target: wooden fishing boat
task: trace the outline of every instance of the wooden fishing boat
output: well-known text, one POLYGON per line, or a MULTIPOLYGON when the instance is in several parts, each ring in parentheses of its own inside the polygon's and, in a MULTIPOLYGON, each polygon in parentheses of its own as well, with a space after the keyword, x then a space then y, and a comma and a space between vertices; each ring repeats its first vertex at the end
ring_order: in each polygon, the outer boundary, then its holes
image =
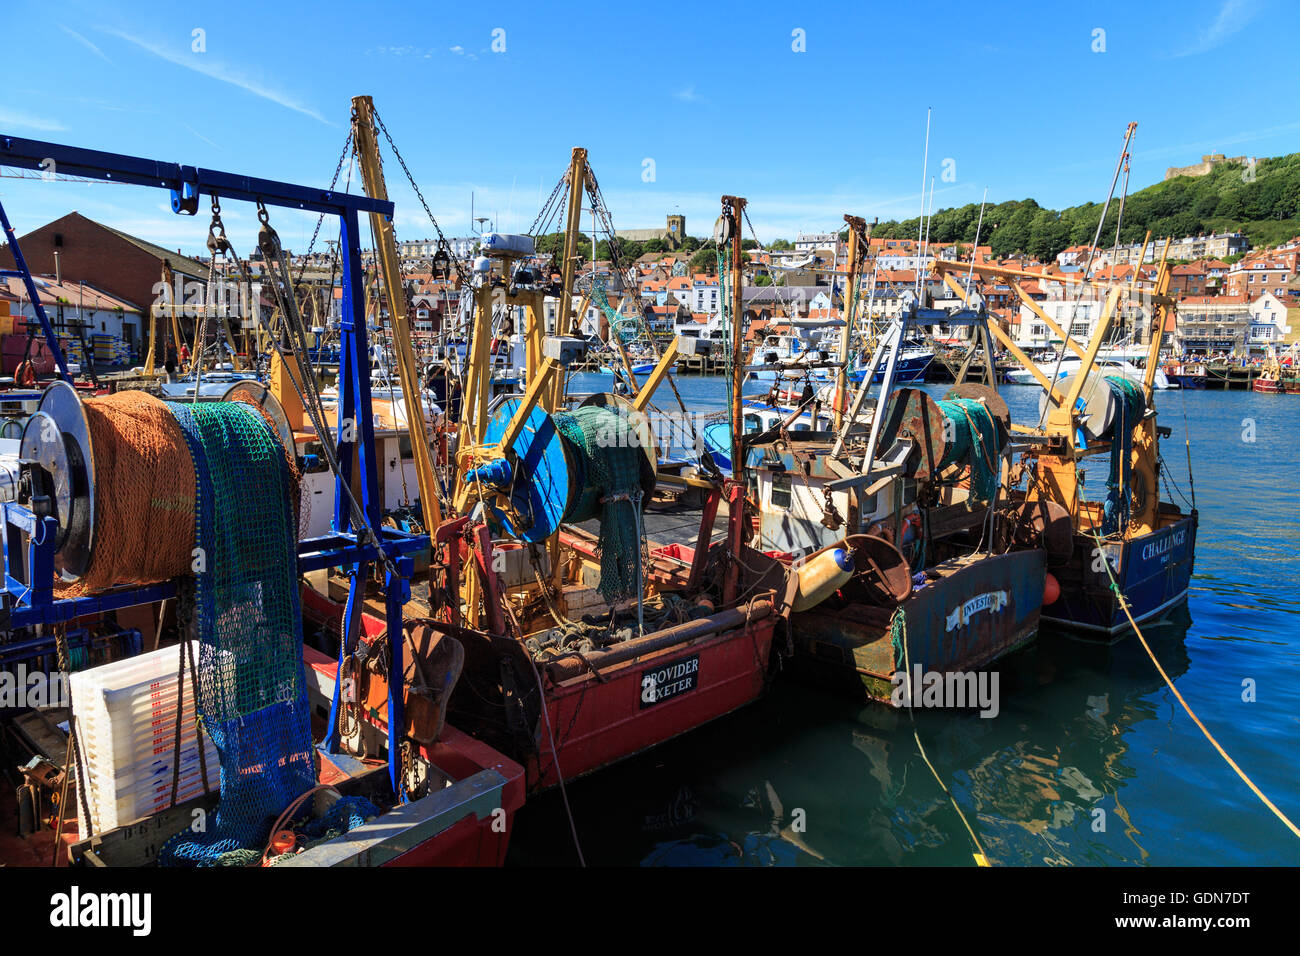
MULTIPOLYGON (((625 348, 618 350, 631 394, 597 394, 565 412, 561 400, 568 369, 582 367, 588 342, 571 335, 573 314, 562 309, 554 336, 544 337, 546 288, 516 281, 515 252, 522 242, 490 250, 473 288, 462 291, 474 299, 450 499, 434 529, 435 550, 428 600, 423 618, 465 648, 464 674, 450 700, 450 720, 525 766, 529 790, 549 788, 650 748, 757 699, 766 688, 773 638, 785 627, 785 568, 742 542, 743 490, 739 484, 690 479, 707 496, 695 548, 663 549, 644 539, 643 512, 657 483, 657 456, 644 411, 654 392, 669 377, 681 344, 673 341, 642 376, 625 348), (503 306, 522 316, 527 386, 521 396, 489 401, 489 354, 494 310, 503 306), (713 544, 713 526, 724 495, 729 505, 727 539, 713 544)), ((581 149, 574 149, 566 175, 568 220, 559 301, 572 302, 581 205, 585 193, 600 216, 609 217, 581 149)))

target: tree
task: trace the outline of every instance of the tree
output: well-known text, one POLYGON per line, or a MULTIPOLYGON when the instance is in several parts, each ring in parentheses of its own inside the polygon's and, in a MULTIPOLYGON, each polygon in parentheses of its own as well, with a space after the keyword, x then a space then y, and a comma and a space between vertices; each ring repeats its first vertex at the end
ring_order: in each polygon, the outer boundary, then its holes
POLYGON ((691 274, 700 273, 716 274, 717 268, 717 253, 713 248, 707 247, 699 250, 692 256, 688 263, 688 270, 691 274))

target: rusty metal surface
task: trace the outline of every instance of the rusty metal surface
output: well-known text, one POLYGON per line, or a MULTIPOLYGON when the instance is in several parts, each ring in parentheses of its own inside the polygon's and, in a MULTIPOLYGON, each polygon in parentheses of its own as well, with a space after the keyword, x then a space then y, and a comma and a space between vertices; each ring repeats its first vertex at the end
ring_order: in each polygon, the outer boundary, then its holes
POLYGON ((981 668, 1032 639, 1038 628, 1045 576, 1045 557, 1039 549, 999 555, 975 555, 944 563, 932 569, 937 575, 902 604, 906 615, 906 654, 898 654, 892 644, 889 609, 858 604, 829 607, 825 604, 793 617, 791 629, 796 656, 815 663, 832 680, 846 671, 855 673, 871 698, 888 701, 890 676, 907 663, 931 671, 967 671, 981 668))
MULTIPOLYGON (((987 664, 1028 640, 1036 633, 1041 610, 1046 571, 1043 551, 1028 550, 1000 555, 977 555, 936 566, 942 576, 916 592, 907 605, 907 662, 933 671, 970 670, 987 664), (979 606, 987 598, 987 607, 979 606)), ((896 666, 902 667, 904 662, 896 659, 896 666)))
POLYGON ((886 405, 882 428, 882 449, 886 449, 897 439, 911 440, 915 446, 907 461, 908 475, 919 480, 928 480, 947 450, 944 438, 945 417, 937 402, 926 393, 917 389, 900 388, 891 395, 886 405))
POLYGON ((944 400, 961 399, 971 399, 983 403, 997 421, 1001 423, 1003 436, 1010 432, 1011 417, 1008 405, 994 387, 979 383, 967 382, 955 385, 944 395, 944 400))
POLYGON ((894 606, 906 599, 911 592, 911 573, 907 559, 897 547, 882 538, 871 535, 853 535, 844 540, 853 550, 856 566, 853 583, 866 591, 879 603, 886 606, 894 606))
POLYGON ((1025 501, 999 510, 999 521, 995 527, 998 550, 1041 548, 1047 552, 1048 566, 1058 567, 1069 561, 1074 548, 1073 521, 1067 508, 1046 498, 1033 501, 1025 501))

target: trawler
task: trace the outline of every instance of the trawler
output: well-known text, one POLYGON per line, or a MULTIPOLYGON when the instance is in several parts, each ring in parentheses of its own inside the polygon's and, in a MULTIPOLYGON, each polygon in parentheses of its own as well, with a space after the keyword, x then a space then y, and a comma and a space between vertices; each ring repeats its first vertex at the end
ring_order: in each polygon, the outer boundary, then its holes
MULTIPOLYGON (((919 329, 940 323, 967 327, 988 347, 987 314, 969 307, 952 313, 926 308, 914 296, 881 335, 851 403, 846 390, 838 391, 828 428, 799 430, 796 413, 755 435, 742 431, 733 439, 752 475, 757 514, 755 547, 793 568, 792 633, 795 667, 825 681, 881 702, 895 702, 896 675, 923 671, 943 674, 976 671, 1034 638, 1048 580, 1049 548, 1059 540, 1059 514, 1020 512, 1008 506, 1001 482, 1004 461, 1012 450, 1007 409, 993 383, 960 385, 942 402, 917 389, 895 388, 903 344, 919 329), (868 397, 877 372, 882 373, 875 399, 868 397)), ((867 246, 864 220, 849 215, 849 268, 842 350, 846 352, 856 305, 861 249, 867 246)))
MULTIPOLYGON (((1142 621, 1160 616, 1185 601, 1193 569, 1198 516, 1193 497, 1188 511, 1161 497, 1160 439, 1170 432, 1157 424, 1155 385, 1162 331, 1176 310, 1176 300, 1169 295, 1170 267, 1162 254, 1146 329, 1150 343, 1141 379, 1111 373, 1096 361, 1122 299, 1133 291, 1120 284, 1110 287, 1099 319, 1087 343, 1078 342, 1043 314, 1039 314, 1079 360, 1077 372, 1056 382, 1041 374, 1040 425, 1013 427, 1018 437, 1030 443, 1012 472, 1013 500, 1027 505, 1048 507, 1068 514, 1072 541, 1069 561, 1055 573, 1060 585, 1059 596, 1044 605, 1043 620, 1107 640, 1115 639, 1142 621), (1102 455, 1110 457, 1104 497, 1086 497, 1082 464, 1088 459, 1102 455)), ((936 268, 950 287, 961 288, 955 276, 970 271, 1015 285, 1033 275, 993 266, 937 260, 936 268)), ((1004 347, 1029 368, 1032 364, 1001 328, 989 327, 1004 347)))

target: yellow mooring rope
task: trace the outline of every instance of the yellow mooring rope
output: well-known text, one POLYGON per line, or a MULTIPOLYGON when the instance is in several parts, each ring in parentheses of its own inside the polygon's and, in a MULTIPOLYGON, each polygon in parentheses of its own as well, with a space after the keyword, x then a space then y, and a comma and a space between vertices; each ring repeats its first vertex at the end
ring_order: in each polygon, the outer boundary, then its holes
MULTIPOLYGON (((946 785, 929 759, 918 733, 911 703, 911 691, 909 690, 908 714, 912 724, 913 736, 923 760, 942 789, 949 799, 967 831, 977 851, 972 854, 978 867, 990 867, 991 864, 977 836, 957 802, 954 796, 946 785)), ((903 652, 905 668, 905 679, 911 680, 910 656, 907 645, 905 610, 900 606, 895 610, 891 625, 891 631, 896 629, 903 652)))
MULTIPOLYGON (((1216 750, 1249 788, 1263 803, 1296 837, 1300 838, 1300 830, 1259 788, 1232 758, 1206 727, 1178 691, 1146 641, 1131 613, 1127 601, 1119 588, 1108 561, 1103 561, 1110 583, 1111 588, 1118 598, 1121 606, 1143 647, 1157 670, 1182 707, 1216 750)), ((1095 528, 1090 526, 1090 531, 1101 549, 1103 543, 1095 528)))

